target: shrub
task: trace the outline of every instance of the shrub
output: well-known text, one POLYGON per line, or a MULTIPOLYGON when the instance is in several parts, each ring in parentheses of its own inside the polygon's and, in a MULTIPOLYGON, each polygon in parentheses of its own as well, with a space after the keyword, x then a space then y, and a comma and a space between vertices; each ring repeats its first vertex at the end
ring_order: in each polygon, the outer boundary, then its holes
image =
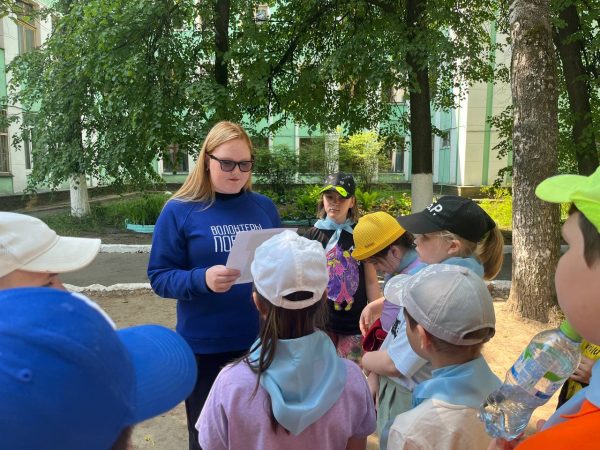
POLYGON ((355 194, 359 209, 365 211, 369 211, 373 210, 373 208, 379 196, 379 192, 370 192, 366 191, 364 192, 359 188, 357 188, 355 194))
POLYGON ((402 215, 410 214, 411 206, 411 200, 409 195, 405 192, 395 192, 383 194, 383 195, 377 192, 363 192, 357 188, 356 195, 359 207, 360 216, 377 211, 384 211, 395 217, 402 215))
POLYGON ((505 188, 500 188, 491 186, 482 188, 481 192, 489 197, 480 201, 479 204, 496 223, 499 228, 508 230, 512 229, 512 197, 509 190, 505 188))
POLYGON ((411 214, 411 200, 410 196, 405 192, 401 192, 391 195, 385 196, 379 199, 377 207, 377 210, 386 212, 395 217, 411 214))
POLYGON ((298 169, 298 158, 295 151, 286 146, 276 146, 273 152, 269 152, 268 149, 258 149, 256 157, 256 182, 263 184, 268 185, 271 190, 280 195, 284 194, 289 185, 293 183, 298 169))
POLYGON ((371 189, 377 177, 380 161, 383 157, 382 153, 383 143, 375 132, 369 131, 355 134, 344 139, 340 143, 339 155, 340 163, 340 168, 348 172, 354 173, 359 182, 365 190, 371 189))

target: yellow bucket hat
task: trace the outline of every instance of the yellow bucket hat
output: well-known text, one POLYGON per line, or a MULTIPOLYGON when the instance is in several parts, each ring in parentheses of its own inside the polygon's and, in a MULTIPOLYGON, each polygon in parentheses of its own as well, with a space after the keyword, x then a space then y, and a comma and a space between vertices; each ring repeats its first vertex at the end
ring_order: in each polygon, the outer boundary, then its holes
POLYGON ((354 229, 353 235, 355 248, 352 253, 353 258, 357 260, 363 260, 379 252, 391 244, 404 234, 405 230, 394 217, 387 213, 382 211, 378 212, 367 214, 360 218, 354 229))
POLYGON ((574 203, 577 208, 596 228, 600 234, 600 166, 591 176, 571 175, 559 175, 551 177, 545 180, 538 185, 535 192, 538 197, 543 200, 554 203, 566 203, 570 202, 574 203))

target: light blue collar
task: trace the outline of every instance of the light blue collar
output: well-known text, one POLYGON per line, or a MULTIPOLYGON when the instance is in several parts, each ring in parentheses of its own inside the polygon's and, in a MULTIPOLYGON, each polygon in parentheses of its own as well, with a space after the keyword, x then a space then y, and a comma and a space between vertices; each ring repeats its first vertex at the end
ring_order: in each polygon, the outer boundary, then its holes
POLYGON ((490 393, 501 385, 501 380, 491 371, 483 356, 477 358, 464 364, 459 364, 443 367, 432 371, 432 378, 417 385, 413 392, 413 406, 417 406, 427 399, 434 399, 457 405, 462 405, 477 409, 490 393))
POLYGON ((478 276, 483 277, 484 273, 484 268, 482 264, 474 257, 470 256, 471 257, 451 257, 441 261, 441 264, 447 264, 460 266, 465 267, 475 272, 478 276))
MULTIPOLYGON (((294 435, 298 435, 305 429, 324 415, 336 403, 343 391, 346 383, 346 367, 342 359, 337 356, 336 350, 330 338, 323 331, 317 331, 312 334, 295 339, 278 340, 275 356, 269 368, 261 374, 260 384, 270 395, 273 413, 277 421, 294 435)), ((250 354, 249 361, 255 361, 259 358, 261 346, 250 354)))
POLYGON ((594 365, 592 369, 592 375, 590 379, 590 385, 580 390, 570 399, 564 404, 547 420, 542 429, 544 430, 567 420, 561 416, 575 414, 580 410, 584 400, 587 400, 597 407, 600 407, 600 359, 594 365))
POLYGON ((343 230, 353 235, 353 227, 352 229, 353 222, 348 218, 343 224, 338 224, 330 218, 326 217, 325 219, 320 219, 316 222, 314 226, 319 229, 324 230, 335 230, 325 248, 326 253, 327 252, 336 245, 343 230))
POLYGON ((397 274, 404 273, 409 275, 413 275, 417 272, 422 268, 427 265, 418 259, 418 254, 415 249, 408 249, 400 261, 396 271, 397 274))

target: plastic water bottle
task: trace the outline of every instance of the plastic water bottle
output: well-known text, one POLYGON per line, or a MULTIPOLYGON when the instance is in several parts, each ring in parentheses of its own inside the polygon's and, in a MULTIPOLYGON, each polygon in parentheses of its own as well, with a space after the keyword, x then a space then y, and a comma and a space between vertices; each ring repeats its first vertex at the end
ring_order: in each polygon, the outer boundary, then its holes
POLYGON ((507 373, 503 386, 490 394, 479 410, 479 417, 484 423, 488 434, 493 437, 513 440, 525 430, 534 409, 546 403, 578 366, 580 359, 580 346, 581 338, 567 321, 563 321, 558 329, 544 331, 534 336, 525 350, 507 373))

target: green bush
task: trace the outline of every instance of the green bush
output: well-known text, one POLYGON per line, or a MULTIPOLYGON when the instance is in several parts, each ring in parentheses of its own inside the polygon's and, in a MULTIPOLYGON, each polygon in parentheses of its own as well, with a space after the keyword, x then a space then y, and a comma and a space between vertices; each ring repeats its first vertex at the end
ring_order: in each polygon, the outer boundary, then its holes
POLYGON ((163 193, 152 193, 133 198, 125 198, 113 202, 101 204, 92 204, 90 215, 80 218, 72 216, 66 212, 44 217, 45 222, 60 235, 77 236, 83 234, 101 233, 108 228, 120 230, 125 229, 125 223, 148 225, 155 224, 162 209, 171 194, 163 193))
POLYGON ((124 222, 133 224, 150 225, 155 224, 165 203, 171 195, 165 194, 146 194, 141 197, 130 200, 126 200, 105 205, 103 213, 110 222, 116 226, 120 223, 124 222))
POLYGON ((411 200, 409 195, 405 192, 387 192, 383 193, 373 192, 364 192, 357 188, 356 197, 358 202, 360 214, 361 216, 370 213, 380 211, 386 212, 395 217, 403 215, 410 214, 411 206, 411 200))
POLYGON ((482 188, 481 192, 489 197, 480 201, 479 204, 496 223, 499 228, 507 230, 512 230, 512 197, 510 191, 505 188, 500 188, 491 186, 482 188))
POLYGON ((410 195, 405 192, 401 192, 399 193, 395 193, 391 195, 384 196, 379 199, 377 206, 377 210, 386 212, 395 217, 411 214, 411 200, 410 195))
POLYGON ((282 194, 269 190, 261 190, 262 194, 267 196, 273 200, 277 207, 282 220, 289 221, 306 221, 308 223, 316 219, 317 204, 319 199, 321 187, 309 185, 290 189, 289 186, 286 191, 282 194))
POLYGON ((271 190, 282 196, 294 181, 298 166, 298 158, 295 151, 286 146, 276 146, 271 153, 268 149, 257 149, 255 174, 257 183, 268 185, 271 190))
POLYGON ((366 191, 364 192, 359 188, 357 188, 355 194, 359 209, 363 211, 369 211, 373 210, 373 208, 379 197, 379 193, 375 191, 371 192, 366 191))
POLYGON ((317 207, 320 196, 321 186, 306 186, 298 191, 295 198, 295 205, 298 211, 298 214, 304 218, 316 218, 317 207))
POLYGON ((339 154, 340 169, 347 172, 353 173, 359 184, 366 190, 370 190, 374 185, 381 161, 386 159, 382 153, 383 142, 375 132, 371 131, 367 131, 352 135, 340 141, 339 154))

